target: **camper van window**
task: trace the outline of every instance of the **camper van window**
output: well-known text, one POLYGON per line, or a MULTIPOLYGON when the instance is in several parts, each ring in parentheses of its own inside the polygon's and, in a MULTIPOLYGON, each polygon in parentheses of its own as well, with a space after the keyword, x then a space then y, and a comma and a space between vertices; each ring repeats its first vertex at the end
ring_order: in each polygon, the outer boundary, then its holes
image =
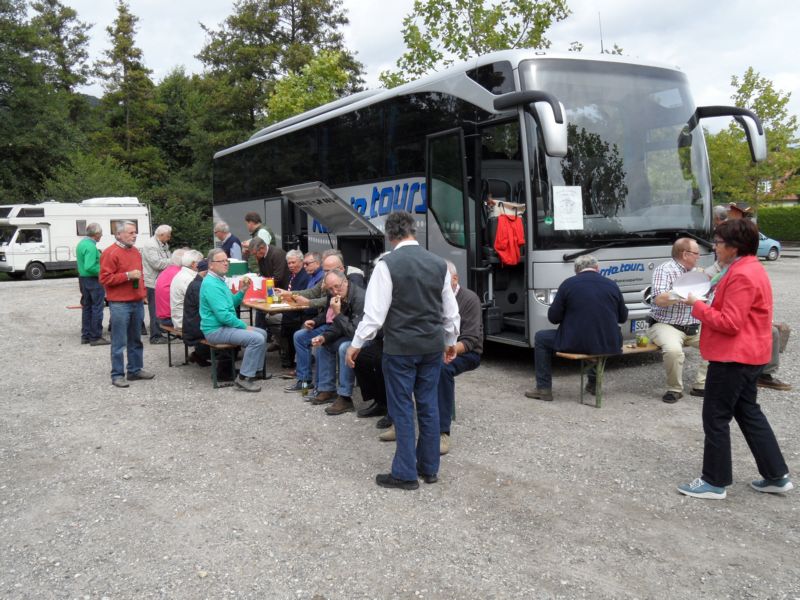
POLYGON ((16 227, 7 225, 0 225, 0 245, 10 244, 11 240, 13 236, 16 231, 16 227))
POLYGON ((17 241, 18 244, 29 243, 42 243, 43 239, 42 235, 42 231, 39 229, 21 229, 18 234, 17 241))
POLYGON ((10 215, 12 208, 13 207, 0 207, 0 218, 6 218, 10 215))
POLYGON ((129 221, 135 224, 137 235, 138 233, 138 221, 135 219, 117 219, 110 221, 110 232, 113 236, 116 231, 116 226, 118 222, 123 221, 129 221))
POLYGON ((76 234, 79 236, 85 236, 86 234, 86 220, 76 220, 76 234))
POLYGON ((20 217, 43 217, 45 216, 44 212, 44 208, 21 208, 17 216, 20 217))

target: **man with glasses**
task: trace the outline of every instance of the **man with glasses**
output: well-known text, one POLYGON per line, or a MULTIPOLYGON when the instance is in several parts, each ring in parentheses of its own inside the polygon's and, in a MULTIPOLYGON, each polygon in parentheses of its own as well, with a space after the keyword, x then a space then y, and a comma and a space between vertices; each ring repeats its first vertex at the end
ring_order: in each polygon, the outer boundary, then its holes
MULTIPOLYGON (((652 307, 648 321, 650 325, 647 335, 654 344, 661 347, 667 376, 667 390, 662 399, 665 403, 674 404, 683 396, 683 368, 685 360, 684 346, 699 348, 699 322, 691 314, 691 308, 671 296, 674 283, 678 278, 696 268, 700 254, 697 242, 690 238, 679 238, 672 246, 672 259, 662 264, 654 270, 652 284, 652 307)), ((698 367, 690 395, 703 397, 707 364, 703 361, 698 367)))
MULTIPOLYGON (((234 344, 243 347, 244 353, 239 375, 235 380, 235 385, 244 391, 257 392, 261 390, 261 386, 255 381, 257 372, 264 368, 264 360, 266 353, 267 333, 262 329, 246 325, 236 314, 236 309, 241 303, 250 282, 248 278, 242 278, 239 292, 233 296, 224 279, 229 269, 229 260, 222 249, 213 249, 208 253, 209 272, 201 285, 200 296, 200 306, 201 328, 206 339, 213 344, 234 344)), ((264 379, 268 379, 272 376, 264 372, 264 379)))
POLYGON ((302 265, 309 277, 306 289, 312 288, 318 284, 324 275, 321 264, 322 260, 321 255, 317 252, 308 252, 304 257, 302 265))

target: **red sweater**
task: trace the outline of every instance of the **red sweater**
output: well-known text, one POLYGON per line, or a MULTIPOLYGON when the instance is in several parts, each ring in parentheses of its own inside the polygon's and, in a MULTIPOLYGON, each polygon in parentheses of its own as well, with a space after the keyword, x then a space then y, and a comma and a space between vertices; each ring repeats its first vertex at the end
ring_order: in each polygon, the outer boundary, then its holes
POLYGON ((142 301, 145 297, 146 291, 143 279, 139 279, 139 289, 134 289, 132 280, 128 280, 126 273, 130 271, 143 269, 141 254, 136 247, 125 248, 115 243, 102 252, 100 259, 100 272, 99 281, 105 287, 107 301, 124 302, 142 301))
POLYGON ((692 315, 701 322, 700 350, 704 360, 720 362, 734 362, 752 365, 764 365, 770 361, 772 349, 772 335, 773 301, 770 281, 763 267, 755 256, 745 256, 732 264, 717 286, 711 306, 699 301, 693 305, 692 315))

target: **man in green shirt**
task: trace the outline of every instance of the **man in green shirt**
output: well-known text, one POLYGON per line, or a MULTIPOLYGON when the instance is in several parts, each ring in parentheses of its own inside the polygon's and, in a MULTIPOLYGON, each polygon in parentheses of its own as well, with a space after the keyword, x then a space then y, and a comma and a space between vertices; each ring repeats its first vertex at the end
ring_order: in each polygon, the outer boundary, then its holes
POLYGON ((98 223, 89 223, 86 228, 86 238, 80 241, 76 249, 77 265, 79 276, 79 283, 81 294, 82 316, 81 343, 96 346, 110 344, 108 340, 102 337, 102 324, 105 295, 104 287, 99 283, 98 277, 100 270, 100 251, 97 247, 97 242, 102 238, 102 229, 98 223))

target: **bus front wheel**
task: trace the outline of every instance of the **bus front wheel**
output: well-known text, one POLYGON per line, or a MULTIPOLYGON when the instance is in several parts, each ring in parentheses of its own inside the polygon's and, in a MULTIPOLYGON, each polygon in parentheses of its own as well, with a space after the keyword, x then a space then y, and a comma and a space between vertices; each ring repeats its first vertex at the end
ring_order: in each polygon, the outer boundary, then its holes
POLYGON ((33 262, 28 264, 25 271, 25 275, 26 279, 31 280, 39 280, 43 278, 45 273, 45 269, 43 264, 37 262, 33 262))

